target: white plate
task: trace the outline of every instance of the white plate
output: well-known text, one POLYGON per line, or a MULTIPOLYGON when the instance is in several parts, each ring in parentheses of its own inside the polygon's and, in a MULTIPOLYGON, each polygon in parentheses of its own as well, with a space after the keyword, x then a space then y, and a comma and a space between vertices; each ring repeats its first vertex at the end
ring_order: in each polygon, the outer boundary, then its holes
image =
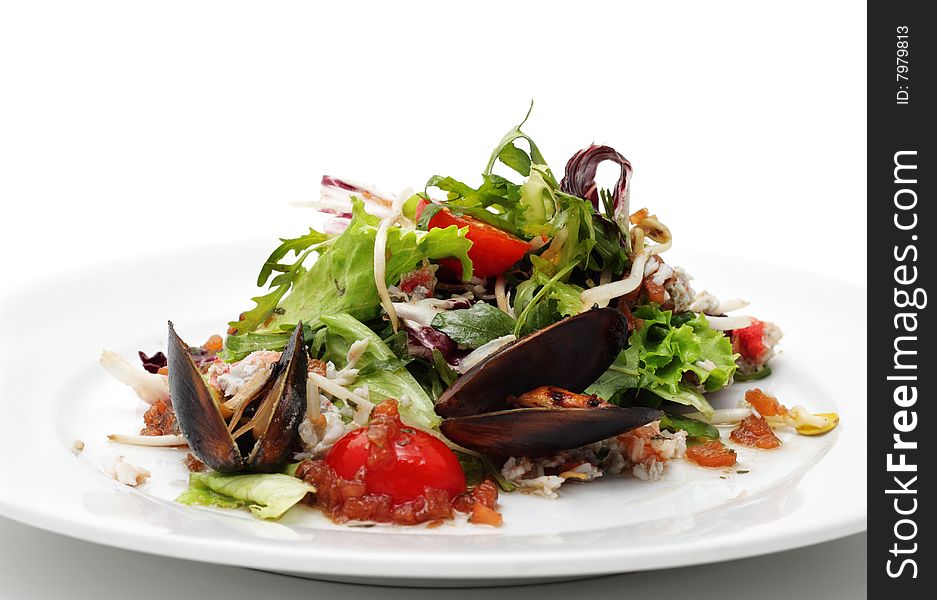
MULTIPOLYGON (((739 466, 729 472, 702 469, 680 462, 672 464, 661 482, 647 483, 624 477, 563 486, 559 501, 514 494, 502 496, 503 528, 445 525, 436 529, 383 527, 349 528, 332 525, 313 510, 299 506, 279 522, 260 522, 241 512, 190 508, 173 503, 186 477, 181 451, 143 449, 107 444, 106 433, 136 431, 144 406, 96 365, 102 347, 133 357, 136 350, 164 349, 166 320, 172 318, 184 338, 198 343, 248 306, 252 280, 271 246, 265 241, 193 249, 62 276, 3 302, 0 413, 4 423, 0 446, 0 515, 81 539, 149 553, 333 579, 410 585, 503 583, 578 577, 726 560, 803 546, 864 530, 866 521, 865 290, 832 279, 733 258, 686 252, 669 260, 689 267, 698 285, 726 297, 743 296, 753 301, 752 314, 780 323, 786 334, 771 377, 759 383, 789 405, 802 404, 817 412, 838 411, 843 421, 834 433, 820 437, 787 436, 778 451, 740 451, 739 466), (100 471, 101 457, 116 451, 153 472, 151 482, 134 490, 116 483, 100 471), (77 438, 87 445, 77 458, 70 449, 77 438)), ((733 406, 746 388, 741 383, 717 398, 717 405, 733 406)))

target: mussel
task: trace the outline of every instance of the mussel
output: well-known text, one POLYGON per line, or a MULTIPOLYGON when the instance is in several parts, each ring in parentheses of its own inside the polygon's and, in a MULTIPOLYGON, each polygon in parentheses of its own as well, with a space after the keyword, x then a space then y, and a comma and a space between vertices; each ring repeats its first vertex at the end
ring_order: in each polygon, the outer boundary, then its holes
POLYGON ((441 396, 435 411, 445 418, 440 429, 446 437, 464 447, 496 456, 547 456, 621 434, 660 418, 664 414, 660 410, 642 407, 623 408, 602 403, 593 408, 536 407, 530 408, 511 408, 513 399, 541 386, 552 386, 579 393, 594 382, 614 361, 627 344, 628 322, 621 312, 613 308, 598 308, 563 320, 505 347, 465 373, 441 396))
POLYGON ((226 416, 188 351, 188 347, 176 333, 170 321, 168 348, 168 373, 170 396, 179 426, 193 453, 207 466, 224 474, 277 472, 288 462, 299 443, 299 427, 306 410, 307 357, 301 324, 297 325, 278 361, 274 364, 270 377, 242 404, 245 409, 226 416))

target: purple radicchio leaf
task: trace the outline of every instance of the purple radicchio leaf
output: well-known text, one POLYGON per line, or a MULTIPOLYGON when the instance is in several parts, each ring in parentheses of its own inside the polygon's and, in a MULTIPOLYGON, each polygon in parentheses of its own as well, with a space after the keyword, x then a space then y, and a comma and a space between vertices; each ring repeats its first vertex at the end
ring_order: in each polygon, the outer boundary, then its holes
POLYGON ((160 368, 167 366, 168 362, 167 358, 163 352, 157 352, 151 356, 147 356, 143 351, 139 351, 138 355, 143 365, 143 368, 150 373, 157 373, 160 368))
POLYGON ((612 203, 614 219, 620 222, 628 220, 629 212, 630 179, 632 172, 632 166, 626 158, 609 146, 598 146, 593 144, 572 156, 567 163, 561 185, 562 191, 591 201, 597 212, 602 213, 599 190, 595 180, 598 165, 608 160, 621 166, 621 173, 615 187, 612 191, 612 203))
POLYGON ((390 214, 393 201, 391 196, 379 191, 375 188, 325 174, 321 180, 321 188, 320 197, 316 200, 293 202, 292 206, 311 208, 322 217, 322 221, 316 228, 328 234, 339 234, 345 230, 351 221, 352 211, 352 196, 364 202, 365 209, 368 213, 383 219, 390 214))
POLYGON ((462 358, 466 355, 467 351, 459 350, 457 345, 448 335, 435 329, 410 322, 405 322, 407 329, 407 351, 411 356, 432 362, 432 350, 439 350, 449 365, 457 365, 462 358))

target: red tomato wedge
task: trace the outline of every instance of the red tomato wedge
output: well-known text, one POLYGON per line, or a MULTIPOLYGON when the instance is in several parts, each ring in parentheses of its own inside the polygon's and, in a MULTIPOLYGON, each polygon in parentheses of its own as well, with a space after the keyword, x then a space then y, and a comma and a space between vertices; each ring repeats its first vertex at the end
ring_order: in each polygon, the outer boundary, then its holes
MULTIPOLYGON (((527 242, 497 228, 469 216, 457 216, 445 208, 438 212, 429 220, 428 228, 445 228, 455 224, 458 228, 469 227, 466 237, 474 243, 467 256, 472 260, 475 277, 484 278, 500 275, 522 258, 530 248, 527 242)), ((452 259, 444 259, 439 261, 445 268, 456 275, 461 276, 461 263, 452 259)), ((418 219, 429 202, 421 201, 416 209, 416 218, 418 219)))
POLYGON ((395 401, 389 400, 376 407, 370 426, 354 430, 340 439, 327 454, 325 461, 342 479, 353 480, 362 472, 368 494, 383 494, 389 496, 395 506, 425 495, 427 488, 447 491, 451 499, 466 491, 465 476, 457 457, 441 440, 425 432, 408 427, 400 421, 395 401))

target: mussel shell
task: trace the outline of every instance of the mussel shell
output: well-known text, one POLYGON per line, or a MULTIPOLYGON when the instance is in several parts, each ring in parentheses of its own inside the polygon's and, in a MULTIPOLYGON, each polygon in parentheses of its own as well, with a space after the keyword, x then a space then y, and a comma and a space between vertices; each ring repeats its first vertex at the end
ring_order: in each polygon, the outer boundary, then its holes
POLYGON ((170 321, 169 326, 168 362, 170 397, 180 428, 192 451, 207 466, 222 473, 256 473, 277 471, 287 463, 299 441, 299 428, 306 406, 307 361, 301 323, 297 326, 274 369, 273 381, 259 390, 263 397, 254 402, 274 402, 271 418, 265 432, 255 443, 249 455, 244 457, 230 432, 210 390, 188 351, 188 347, 176 333, 170 321))
POLYGON ((244 460, 231 435, 212 394, 188 351, 188 347, 176 333, 173 324, 169 321, 168 350, 168 380, 171 400, 178 424, 192 451, 208 467, 224 473, 238 472, 244 468, 244 460))
POLYGON ((520 456, 533 457, 553 455, 560 451, 579 447, 621 434, 661 418, 663 413, 656 409, 641 407, 608 407, 607 408, 575 409, 523 408, 448 419, 441 424, 441 431, 450 440, 464 447, 493 456, 520 456))
POLYGON ((628 324, 624 315, 615 308, 600 308, 568 318, 523 338, 494 354, 465 373, 440 397, 435 409, 442 417, 459 417, 479 414, 507 408, 506 401, 507 396, 518 396, 534 388, 547 385, 560 387, 575 392, 580 392, 593 383, 612 363, 627 343, 628 324))
POLYGON ((265 433, 259 438, 247 460, 248 469, 252 472, 274 472, 280 470, 290 459, 300 442, 299 427, 305 415, 306 409, 306 385, 308 374, 307 363, 308 359, 304 343, 301 322, 294 332, 278 363, 280 370, 268 394, 274 394, 273 401, 277 402, 265 433))

